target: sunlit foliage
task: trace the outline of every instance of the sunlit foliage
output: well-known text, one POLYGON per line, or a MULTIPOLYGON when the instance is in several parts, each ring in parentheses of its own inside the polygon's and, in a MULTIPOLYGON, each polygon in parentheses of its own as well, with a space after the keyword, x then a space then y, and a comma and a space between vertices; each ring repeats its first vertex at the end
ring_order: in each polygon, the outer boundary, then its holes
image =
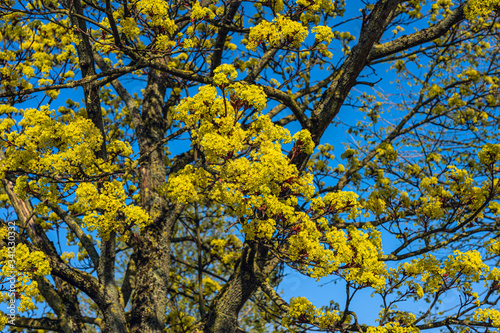
POLYGON ((0 203, 2 218, 0 225, 0 327, 5 330, 33 332, 301 332, 311 329, 327 332, 410 333, 438 329, 449 332, 488 332, 500 326, 500 206, 499 1, 411 1, 275 0, 243 1, 85 0, 0 0, 0 203), (314 304, 303 289, 299 297, 284 298, 280 288, 290 271, 314 281, 336 282, 323 287, 331 297, 330 305, 314 304), (375 322, 352 304, 371 293, 375 322), (440 303, 451 294, 457 303, 447 307, 440 303))

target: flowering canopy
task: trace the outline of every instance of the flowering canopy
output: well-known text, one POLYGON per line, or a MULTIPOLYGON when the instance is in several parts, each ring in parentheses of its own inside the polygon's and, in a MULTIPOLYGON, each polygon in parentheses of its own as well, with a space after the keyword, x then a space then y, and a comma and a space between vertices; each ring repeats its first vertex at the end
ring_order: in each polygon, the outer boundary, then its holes
POLYGON ((346 4, 343 0, 177 1, 153 0, 29 0, 0 0, 0 180, 0 204, 4 219, 0 220, 0 326, 26 332, 285 332, 312 329, 328 332, 411 333, 438 328, 452 332, 487 331, 500 326, 500 239, 499 49, 499 1, 401 0, 354 1, 346 4), (289 299, 278 292, 289 271, 308 279, 337 282, 323 287, 332 298, 329 305, 313 304, 305 293, 289 299), (369 291, 380 310, 375 321, 354 306, 361 291, 369 291), (454 304, 440 304, 451 295, 456 296, 454 304))

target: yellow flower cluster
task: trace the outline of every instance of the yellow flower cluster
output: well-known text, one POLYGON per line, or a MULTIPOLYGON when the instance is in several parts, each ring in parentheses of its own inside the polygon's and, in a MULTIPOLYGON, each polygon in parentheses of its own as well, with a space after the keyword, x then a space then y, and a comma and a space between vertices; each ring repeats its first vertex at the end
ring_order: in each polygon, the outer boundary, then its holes
POLYGON ((480 280, 481 276, 485 275, 489 271, 489 267, 482 262, 481 255, 478 251, 474 250, 463 253, 459 251, 454 251, 454 255, 450 255, 444 262, 444 266, 446 273, 450 276, 454 276, 459 274, 467 275, 473 282, 477 282, 480 280))
POLYGON ((3 329, 7 324, 9 320, 9 319, 6 315, 2 314, 0 314, 0 329, 2 329, 3 331, 3 329))
POLYGON ((296 140, 302 151, 308 154, 312 154, 314 150, 315 146, 310 133, 308 130, 302 130, 298 132, 293 136, 294 141, 295 140, 296 140))
POLYGON ((485 145, 484 145, 482 149, 478 154, 479 160, 481 164, 486 165, 486 166, 495 164, 499 162, 500 160, 500 145, 498 144, 493 144, 489 143, 485 145))
POLYGON ((184 98, 175 109, 176 114, 174 119, 184 122, 188 127, 192 127, 199 122, 202 118, 206 121, 210 121, 216 117, 218 111, 224 107, 224 103, 222 99, 217 96, 217 90, 214 86, 206 85, 200 87, 196 96, 184 98))
POLYGON ((472 21, 476 21, 479 17, 483 17, 489 15, 492 11, 500 6, 500 0, 472 0, 467 2, 467 5, 465 11, 465 15, 468 20, 472 21))
POLYGON ((218 86, 224 86, 230 83, 230 81, 231 81, 235 80, 237 76, 237 72, 234 66, 227 64, 223 64, 219 66, 214 70, 214 75, 213 80, 214 84, 218 86))
POLYGON ((338 232, 334 231, 326 233, 327 243, 332 247, 336 254, 336 261, 344 265, 339 267, 344 269, 341 276, 348 281, 352 281, 360 285, 369 286, 373 287, 375 290, 379 290, 385 286, 386 265, 378 260, 382 254, 382 244, 380 234, 377 230, 368 228, 367 232, 363 232, 351 226, 347 227, 347 237, 339 238, 338 232))
POLYGON ((472 124, 471 129, 476 132, 475 125, 477 124, 481 124, 485 123, 488 118, 487 113, 473 108, 467 108, 463 109, 457 110, 453 116, 455 124, 463 125, 467 123, 468 124, 472 124))
POLYGON ((216 16, 215 15, 210 8, 204 7, 206 8, 201 7, 199 1, 196 1, 193 5, 191 15, 191 19, 195 21, 198 20, 202 20, 207 18, 212 19, 216 16))
POLYGON ((136 4, 137 9, 143 14, 147 15, 151 19, 150 24, 151 26, 163 28, 170 36, 174 35, 178 28, 173 20, 169 18, 169 3, 161 0, 139 0, 136 4))
POLYGON ((383 142, 380 145, 377 149, 377 159, 379 159, 383 161, 394 161, 397 159, 398 155, 397 151, 395 150, 391 144, 383 142))
MULTIPOLYGON (((47 78, 51 70, 65 64, 70 67, 77 62, 75 44, 79 42, 72 30, 65 28, 69 25, 69 19, 65 19, 58 15, 53 18, 59 22, 43 22, 39 20, 30 21, 20 13, 2 15, 3 36, 0 33, 0 40, 5 37, 11 45, 16 45, 15 50, 0 50, 0 59, 3 63, 0 73, 1 78, 0 83, 0 92, 12 91, 12 88, 23 90, 33 88, 32 81, 28 80, 37 77, 39 86, 47 82, 47 78), (23 54, 30 58, 31 62, 25 62, 18 59, 23 54), (27 24, 17 24, 21 21, 27 24)), ((45 93, 52 97, 57 97, 57 92, 49 90, 45 93)))
POLYGON ((335 1, 329 0, 320 0, 316 1, 312 0, 296 0, 297 5, 298 5, 302 6, 306 8, 307 12, 311 13, 315 13, 320 11, 321 10, 325 11, 327 13, 331 13, 336 8, 335 1))
POLYGON ((137 38, 139 36, 140 30, 136 22, 133 18, 123 18, 121 21, 121 32, 122 32, 129 38, 133 40, 137 38))
MULTIPOLYGON (((463 282, 457 285, 457 289, 465 293, 473 295, 477 300, 477 293, 472 293, 472 287, 470 282, 476 282, 485 277, 489 280, 494 280, 495 276, 492 275, 488 266, 483 263, 479 252, 475 250, 466 252, 454 251, 454 255, 451 255, 442 263, 432 255, 427 254, 418 259, 414 259, 410 262, 402 263, 394 273, 398 276, 406 276, 415 277, 420 276, 420 280, 425 284, 424 288, 427 293, 434 293, 440 290, 446 277, 453 281, 459 276, 463 276, 467 277, 467 282, 463 282)), ((408 280, 405 284, 414 290, 419 298, 423 297, 424 291, 420 285, 414 281, 408 280)))
POLYGON ((0 302, 8 302, 14 297, 20 299, 20 303, 17 308, 19 312, 24 312, 36 309, 35 302, 40 300, 40 294, 37 287, 37 283, 33 280, 33 276, 45 276, 50 274, 51 270, 49 262, 44 254, 39 251, 35 251, 31 252, 25 244, 17 244, 12 252, 12 247, 3 247, 0 251, 0 260, 1 270, 0 274, 2 278, 8 281, 15 281, 15 285, 10 285, 11 291, 0 293, 0 302), (11 294, 15 292, 15 296, 11 294))
POLYGON ((316 34, 315 38, 318 43, 322 42, 326 42, 327 46, 335 36, 334 32, 332 32, 331 28, 327 26, 316 26, 312 28, 312 32, 316 34))
MULTIPOLYGON (((459 198, 462 202, 466 202, 468 205, 468 209, 474 212, 481 209, 489 194, 489 189, 487 184, 485 184, 481 187, 474 186, 475 184, 474 180, 472 179, 467 171, 459 169, 454 166, 448 166, 449 171, 445 175, 449 183, 449 190, 455 198, 459 198)), ((484 217, 482 212, 477 215, 478 219, 484 217)), ((448 191, 442 196, 450 196, 448 191)), ((470 215, 467 215, 463 218, 466 218, 470 215)))
POLYGON ((311 208, 316 212, 321 214, 328 213, 346 213, 349 215, 349 219, 353 219, 360 214, 359 210, 361 207, 358 201, 358 195, 353 192, 345 191, 340 191, 338 192, 330 192, 326 194, 323 198, 315 198, 311 200, 311 208))
POLYGON ((257 111, 262 111, 266 107, 267 103, 267 98, 264 92, 262 87, 254 85, 243 85, 242 83, 236 82, 227 87, 229 91, 230 91, 231 95, 238 99, 242 103, 244 108, 248 108, 253 107, 257 111))
POLYGON ((234 264, 240 256, 239 252, 230 250, 233 249, 240 249, 242 244, 241 240, 239 240, 233 233, 227 237, 222 238, 214 239, 210 242, 211 254, 219 257, 221 261, 225 264, 234 264))
POLYGON ((489 252, 493 254, 498 255, 500 254, 500 240, 495 239, 491 239, 487 244, 487 248, 489 252))
POLYGON ((462 107, 467 105, 467 101, 462 100, 461 96, 457 93, 454 93, 447 101, 449 107, 452 108, 458 107, 462 107))
MULTIPOLYGON (((281 13, 284 9, 284 4, 283 0, 271 0, 271 6, 275 13, 281 13)), ((264 3, 270 3, 267 1, 262 0, 259 2, 264 3)))
POLYGON ((387 214, 386 203, 394 200, 398 200, 403 204, 399 207, 395 207, 390 212, 396 216, 400 216, 400 214, 404 214, 404 208, 410 207, 411 201, 407 193, 398 189, 385 174, 383 169, 375 169, 367 171, 376 174, 376 178, 375 189, 369 195, 367 200, 363 202, 363 208, 367 211, 364 216, 369 216, 370 212, 378 216, 383 214, 387 214))
POLYGON ((456 76, 460 79, 461 79, 465 77, 465 76, 469 79, 476 83, 479 81, 480 77, 480 73, 476 70, 472 68, 464 71, 460 74, 456 76))
POLYGON ((202 281, 203 287, 203 292, 205 297, 211 297, 214 293, 215 292, 219 291, 221 287, 218 282, 215 281, 209 277, 203 277, 202 281))
MULTIPOLYGON (((176 199, 179 203, 189 203, 201 201, 201 196, 199 196, 197 190, 198 190, 196 185, 202 185, 201 180, 206 179, 211 175, 202 169, 194 169, 191 165, 187 165, 184 169, 180 171, 174 176, 169 178, 168 183, 159 191, 162 193, 176 199)), ((205 181, 203 185, 207 184, 205 181)))
POLYGON ((473 316, 474 320, 481 321, 485 321, 483 322, 489 321, 495 327, 500 327, 500 311, 497 310, 492 308, 487 308, 489 309, 477 309, 474 314, 473 316))
POLYGON ((422 258, 414 259, 410 262, 403 263, 398 269, 398 273, 411 276, 421 276, 421 281, 425 282, 427 291, 431 293, 437 292, 441 286, 442 282, 442 277, 445 273, 445 270, 441 268, 441 262, 435 258, 435 256, 425 254, 422 258))
POLYGON ((428 97, 431 98, 442 95, 445 93, 444 89, 440 86, 436 84, 432 84, 428 89, 428 97))
POLYGON ((383 326, 378 326, 374 327, 372 326, 367 328, 367 333, 418 333, 421 331, 413 325, 416 320, 416 316, 413 314, 408 312, 400 311, 389 310, 388 313, 384 311, 380 313, 385 316, 389 315, 390 321, 383 326))
POLYGON ((365 233, 351 226, 347 228, 347 232, 328 227, 326 220, 318 221, 318 225, 304 216, 302 223, 298 225, 296 234, 289 237, 290 251, 290 259, 303 263, 300 268, 313 278, 319 278, 333 274, 337 274, 346 280, 354 282, 362 286, 370 286, 378 290, 384 287, 385 283, 386 266, 379 259, 382 253, 382 246, 379 232, 372 229, 365 233), (323 233, 318 230, 318 226, 327 230, 323 233), (310 263, 315 264, 308 268, 310 263), (327 244, 327 249, 322 243, 327 244))
POLYGON ((134 225, 142 228, 152 221, 148 214, 141 207, 125 203, 126 196, 122 183, 117 180, 103 183, 100 189, 92 183, 81 183, 76 190, 77 201, 73 208, 85 213, 83 220, 83 224, 90 230, 98 230, 99 234, 103 239, 108 239, 110 231, 117 231, 123 233, 126 226, 134 225), (124 218, 124 221, 119 220, 124 218))
POLYGON ((287 328, 290 328, 291 325, 299 323, 310 323, 317 322, 320 328, 327 328, 332 326, 341 319, 337 311, 331 311, 325 312, 320 309, 318 309, 308 300, 304 297, 293 297, 290 301, 290 309, 287 314, 282 320, 282 324, 287 328))
POLYGON ((69 123, 65 124, 54 119, 55 113, 43 105, 40 110, 32 109, 24 109, 24 118, 17 124, 25 129, 21 132, 14 131, 10 132, 5 131, 1 133, 2 139, 2 144, 6 149, 7 158, 1 168, 0 172, 22 168, 26 168, 31 171, 43 172, 51 170, 53 174, 78 174, 78 166, 89 167, 89 161, 92 161, 93 151, 101 144, 101 137, 98 129, 94 127, 90 120, 75 116, 69 123))
POLYGON ((421 206, 418 209, 418 214, 433 219, 437 219, 445 217, 445 212, 442 207, 442 201, 437 197, 431 196, 429 197, 424 197, 420 198, 420 202, 421 206))
MULTIPOLYGON (((2 265, 2 273, 5 277, 13 269, 17 270, 17 272, 24 273, 31 278, 34 275, 44 276, 50 274, 51 271, 49 263, 44 253, 40 251, 36 251, 30 252, 27 246, 23 244, 17 244, 15 248, 15 266, 7 265, 6 264, 2 265)), ((0 251, 0 260, 4 262, 9 258, 9 247, 3 247, 0 251)))
POLYGON ((271 47, 280 47, 286 45, 290 45, 293 47, 298 48, 304 41, 308 34, 308 30, 300 23, 292 20, 285 16, 278 14, 276 18, 272 22, 264 21, 251 28, 249 35, 247 47, 248 50, 255 50, 260 43, 265 43, 271 47))
POLYGON ((297 202, 295 197, 279 199, 280 194, 287 191, 310 197, 314 191, 310 174, 299 176, 298 171, 282 151, 280 142, 290 142, 292 138, 287 130, 273 124, 269 117, 256 114, 250 127, 244 131, 238 121, 241 113, 239 109, 253 106, 258 110, 265 106, 266 97, 259 87, 236 84, 227 87, 231 95, 229 99, 218 97, 215 87, 209 86, 202 87, 196 96, 183 100, 176 109, 176 118, 193 127, 198 125, 192 133, 195 142, 202 148, 206 161, 214 166, 211 170, 189 166, 170 179, 163 192, 180 201, 191 202, 207 198, 231 207, 235 217, 244 216, 256 217, 247 221, 243 228, 249 238, 256 237, 270 238, 276 230, 276 219, 267 216, 281 215, 285 219, 296 219, 293 207, 297 202), (242 151, 246 153, 236 158, 242 151), (209 187, 210 191, 201 191, 209 187))
MULTIPOLYGON (((16 124, 23 129, 19 131, 4 131, 0 133, 0 144, 5 150, 6 157, 0 167, 0 176, 9 171, 17 171, 22 170, 40 175, 51 175, 50 179, 43 176, 31 180, 26 176, 20 176, 17 180, 15 190, 23 199, 28 191, 36 191, 39 195, 57 203, 60 191, 53 180, 73 180, 80 175, 92 176, 117 170, 118 166, 110 161, 105 162, 96 158, 95 151, 99 150, 102 138, 100 132, 90 120, 70 113, 64 116, 66 121, 57 118, 57 114, 46 106, 42 106, 40 110, 32 109, 21 110, 24 114, 23 118, 16 124)), ((125 156, 131 155, 132 150, 129 144, 119 141, 113 141, 108 146, 110 154, 125 156)), ((68 182, 63 192, 69 191, 75 183, 68 182)), ((11 121, 9 127, 15 124, 11 121)), ((6 126, 4 121, 1 126, 6 126)))
MULTIPOLYGON (((463 203, 467 204, 468 213, 465 213, 460 216, 461 220, 465 220, 482 208, 490 191, 488 183, 484 183, 480 186, 475 186, 476 184, 473 178, 471 178, 467 170, 459 169, 451 164, 445 174, 445 181, 440 181, 435 177, 426 177, 421 179, 420 188, 423 194, 419 200, 417 212, 421 215, 434 219, 442 218, 447 213, 443 205, 446 200, 458 200, 463 203)), ((493 151, 486 148, 479 154, 479 159, 484 163, 492 163, 496 158, 493 151)), ((476 216, 480 219, 483 215, 482 211, 476 216)))

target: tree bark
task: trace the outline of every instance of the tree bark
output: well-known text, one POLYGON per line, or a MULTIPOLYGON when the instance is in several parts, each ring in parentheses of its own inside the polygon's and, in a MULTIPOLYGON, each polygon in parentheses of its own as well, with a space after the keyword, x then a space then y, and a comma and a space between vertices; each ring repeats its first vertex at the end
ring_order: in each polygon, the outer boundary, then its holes
POLYGON ((241 256, 235 268, 234 273, 214 300, 210 307, 210 311, 205 322, 203 333, 232 333, 238 331, 238 316, 239 312, 243 306, 266 278, 270 271, 266 271, 265 267, 269 264, 269 253, 267 248, 263 245, 253 242, 245 242, 241 256))
POLYGON ((136 288, 132 300, 132 308, 130 322, 131 332, 151 333, 156 332, 163 332, 168 301, 167 297, 168 293, 169 269, 171 262, 171 246, 170 242, 173 226, 183 208, 183 205, 173 205, 169 207, 167 201, 156 190, 166 182, 166 168, 162 144, 158 144, 163 138, 168 125, 164 119, 163 107, 167 85, 167 74, 151 69, 148 78, 148 83, 144 95, 140 125, 136 129, 142 161, 139 167, 140 189, 142 206, 149 214, 153 221, 140 236, 136 253, 136 288))
MULTIPOLYGON (((84 13, 80 1, 68 0, 68 3, 62 2, 64 7, 70 12, 70 17, 73 28, 77 30, 80 41, 76 46, 79 63, 82 73, 82 78, 95 75, 96 73, 92 47, 89 38, 86 22, 82 17, 84 17, 84 13), (71 14, 73 12, 77 13, 79 17, 71 14)), ((100 158, 105 160, 107 155, 106 142, 106 137, 104 129, 104 125, 102 116, 101 105, 99 94, 99 87, 92 81, 87 83, 83 84, 84 98, 87 116, 100 131, 102 136, 102 141, 100 150, 95 153, 100 158)))

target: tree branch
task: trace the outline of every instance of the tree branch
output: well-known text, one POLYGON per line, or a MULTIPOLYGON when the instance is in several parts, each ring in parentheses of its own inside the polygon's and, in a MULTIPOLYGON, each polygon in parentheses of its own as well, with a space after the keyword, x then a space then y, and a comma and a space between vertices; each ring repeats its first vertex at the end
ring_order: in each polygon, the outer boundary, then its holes
POLYGON ((375 45, 368 55, 368 62, 397 53, 433 40, 440 37, 450 30, 452 26, 464 19, 464 9, 467 3, 462 3, 450 14, 440 22, 428 28, 420 30, 419 31, 409 35, 403 36, 393 41, 382 44, 375 45))
POLYGON ((77 237, 81 241, 83 246, 87 252, 95 268, 98 269, 99 265, 99 256, 89 236, 83 231, 78 223, 67 213, 56 204, 48 201, 47 206, 53 210, 68 226, 71 230, 77 237))

